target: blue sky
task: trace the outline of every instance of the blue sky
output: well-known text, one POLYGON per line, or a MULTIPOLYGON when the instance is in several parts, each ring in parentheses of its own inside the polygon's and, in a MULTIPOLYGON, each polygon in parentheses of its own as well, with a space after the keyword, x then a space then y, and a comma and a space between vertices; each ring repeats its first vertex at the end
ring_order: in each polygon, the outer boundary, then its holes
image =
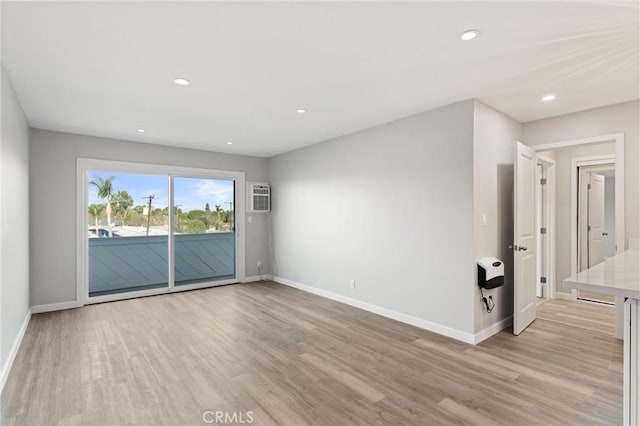
MULTIPOLYGON (((217 203, 225 210, 229 208, 228 202, 233 200, 233 192, 234 184, 232 180, 207 179, 174 177, 174 204, 184 211, 196 209, 204 210, 205 204, 209 203, 213 211, 217 203)), ((154 194, 153 208, 163 208, 168 206, 168 177, 164 176, 120 173, 113 173, 97 171, 89 171, 89 180, 99 177, 107 178, 111 176, 115 177, 113 184, 113 192, 126 191, 132 196, 135 205, 144 205, 148 201, 143 198, 154 194)), ((105 202, 97 197, 97 190, 93 185, 89 185, 88 204, 97 204, 105 202)))

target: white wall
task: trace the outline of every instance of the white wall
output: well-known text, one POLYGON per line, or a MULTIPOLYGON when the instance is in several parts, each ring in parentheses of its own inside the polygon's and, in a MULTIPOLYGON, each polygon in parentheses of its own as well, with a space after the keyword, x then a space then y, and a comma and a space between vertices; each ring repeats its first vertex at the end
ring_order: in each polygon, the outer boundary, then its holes
POLYGON ((609 235, 605 237, 605 245, 604 250, 606 259, 615 255, 615 177, 605 177, 605 232, 609 235))
MULTIPOLYGON (((135 162, 246 172, 246 181, 265 181, 267 177, 267 159, 261 158, 232 155, 162 146, 33 129, 31 136, 31 164, 30 195, 32 212, 55 211, 54 215, 48 214, 44 217, 37 214, 31 214, 31 302, 34 306, 75 301, 76 295, 76 159, 80 157, 98 159, 135 162)), ((266 215, 254 214, 252 223, 245 223, 246 235, 246 276, 257 275, 257 261, 262 261, 265 271, 269 271, 269 263, 266 215)))
POLYGON ((0 183, 0 236, 1 240, 0 255, 0 390, 4 383, 11 357, 15 355, 15 351, 29 313, 29 200, 28 196, 29 174, 29 127, 11 84, 2 68, 0 66, 1 82, 0 90, 1 94, 0 183))
POLYGON ((467 338, 474 334, 475 274, 473 240, 473 117, 474 101, 465 101, 274 157, 269 160, 269 171, 273 192, 273 227, 278 277, 308 286, 319 291, 360 302, 417 319, 443 332, 467 338), (350 290, 350 279, 356 279, 356 290, 350 290))
POLYGON ((615 133, 623 132, 625 136, 625 225, 626 239, 633 238, 640 238, 640 107, 640 101, 632 101, 527 123, 523 127, 523 142, 529 145, 536 145, 559 141, 570 140, 615 133))
POLYGON ((514 142, 521 139, 522 125, 504 114, 476 100, 475 104, 474 123, 474 250, 476 260, 485 256, 497 257, 505 263, 505 286, 496 289, 484 291, 485 296, 492 295, 496 304, 492 313, 487 313, 482 302, 480 289, 475 285, 474 309, 475 313, 475 331, 479 332, 510 317, 513 312, 513 252, 507 248, 513 243, 513 180, 514 142), (483 215, 486 215, 486 225, 483 225, 483 215))
MULTIPOLYGON (((572 270, 571 259, 571 187, 572 159, 604 154, 615 154, 615 142, 610 142, 557 149, 552 151, 556 162, 556 207, 555 212, 556 234, 556 292, 571 293, 571 291, 564 288, 563 281, 571 275, 572 270)), ((550 157, 549 152, 541 152, 545 156, 550 157)))

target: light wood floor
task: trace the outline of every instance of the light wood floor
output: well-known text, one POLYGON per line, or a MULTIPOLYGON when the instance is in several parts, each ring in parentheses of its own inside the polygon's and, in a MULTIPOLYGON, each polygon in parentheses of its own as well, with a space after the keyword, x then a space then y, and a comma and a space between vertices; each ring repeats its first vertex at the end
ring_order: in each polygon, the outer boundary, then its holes
POLYGON ((493 424, 514 425, 621 424, 622 407, 622 343, 614 338, 614 309, 607 306, 555 300, 538 305, 538 320, 518 338, 507 329, 479 345, 472 346, 307 293, 272 283, 252 283, 96 305, 78 309, 33 316, 2 396, 2 424, 202 424, 205 410, 242 414, 245 421, 250 410, 255 424, 317 425, 430 424, 493 424))

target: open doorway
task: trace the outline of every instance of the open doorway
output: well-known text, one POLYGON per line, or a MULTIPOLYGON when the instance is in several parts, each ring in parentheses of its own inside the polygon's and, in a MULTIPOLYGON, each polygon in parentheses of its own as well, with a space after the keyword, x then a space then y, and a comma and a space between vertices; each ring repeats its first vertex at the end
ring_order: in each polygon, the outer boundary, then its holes
MULTIPOLYGON (((521 191, 516 191, 517 199, 514 212, 514 262, 530 247, 528 268, 516 270, 514 281, 514 323, 523 317, 520 307, 540 304, 550 298, 555 298, 604 305, 614 304, 617 313, 623 305, 619 297, 614 301, 591 294, 580 294, 576 291, 564 287, 564 280, 580 271, 580 259, 587 251, 580 251, 580 242, 587 244, 584 234, 580 238, 580 225, 588 226, 588 221, 578 222, 580 201, 588 201, 585 194, 580 197, 580 182, 586 182, 587 178, 597 180, 614 191, 602 193, 614 206, 608 220, 603 212, 599 222, 607 220, 608 224, 598 224, 600 235, 605 239, 591 241, 592 265, 597 262, 598 250, 602 249, 603 257, 619 253, 625 249, 624 224, 624 135, 616 134, 570 141, 557 142, 536 147, 532 150, 522 144, 516 143, 516 159, 518 167, 514 168, 514 179, 521 191), (533 212, 528 218, 518 214, 526 210, 533 212), (527 225, 526 232, 520 236, 518 232, 523 225, 527 225), (524 235, 528 237, 527 244, 523 244, 524 235), (520 301, 515 294, 526 298, 520 301), (584 176, 580 181, 580 170, 584 176), (608 228, 613 228, 614 232, 608 232, 608 228), (612 238, 607 240, 610 233, 612 238)), ((620 337, 622 321, 620 315, 616 314, 616 336, 620 337)), ((514 333, 518 335, 535 316, 525 318, 517 333, 514 325, 514 333)), ((589 268, 588 259, 583 267, 589 268)), ((584 214, 588 216, 588 210, 582 210, 584 214)), ((597 219, 592 212, 592 219, 597 219)))
MULTIPOLYGON (((582 271, 594 266, 615 255, 616 250, 615 245, 615 163, 603 163, 603 164, 578 167, 578 270, 582 271)), ((577 294, 577 299, 614 305, 616 299, 612 296, 581 290, 577 294)))
POLYGON ((616 236, 618 209, 616 205, 624 200, 616 200, 616 173, 616 145, 614 141, 604 141, 595 144, 559 147, 538 152, 537 206, 538 226, 538 254, 540 296, 547 298, 580 299, 609 303, 615 302, 563 289, 564 279, 597 264, 617 253, 616 236))

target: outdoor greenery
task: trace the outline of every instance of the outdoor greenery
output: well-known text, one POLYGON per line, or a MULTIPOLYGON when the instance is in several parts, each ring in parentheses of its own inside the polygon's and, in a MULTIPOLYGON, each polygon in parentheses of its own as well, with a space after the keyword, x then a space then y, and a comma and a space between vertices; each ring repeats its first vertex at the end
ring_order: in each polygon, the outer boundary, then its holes
POLYGON ((203 210, 192 210, 185 212, 176 207, 176 232, 185 233, 197 233, 206 232, 207 229, 212 229, 217 231, 230 230, 230 218, 232 221, 232 214, 228 211, 222 210, 221 205, 216 205, 214 211, 207 209, 208 203, 203 210))
POLYGON ((89 217, 94 220, 95 220, 95 232, 97 235, 99 226, 100 218, 104 211, 106 206, 103 204, 91 204, 88 209, 89 217))
MULTIPOLYGON (((113 180, 116 178, 112 176, 105 179, 101 177, 97 177, 91 180, 88 184, 95 186, 98 192, 98 197, 104 199, 106 202, 106 213, 108 228, 108 233, 109 237, 113 237, 112 224, 112 205, 111 203, 113 195, 113 180)), ((97 234, 97 228, 96 231, 97 234)))
MULTIPOLYGON (((89 182, 98 189, 98 196, 104 200, 105 204, 91 204, 88 208, 89 218, 95 222, 95 232, 97 236, 101 221, 106 220, 109 236, 113 237, 113 226, 147 227, 168 226, 168 208, 151 208, 150 218, 146 213, 147 205, 134 205, 134 200, 127 191, 119 191, 113 194, 113 177, 105 179, 97 177, 89 182)), ((185 233, 189 234, 231 230, 231 224, 233 220, 233 213, 222 209, 221 205, 215 205, 212 211, 208 202, 202 210, 197 209, 184 211, 178 207, 175 208, 175 232, 180 233, 185 233)))

